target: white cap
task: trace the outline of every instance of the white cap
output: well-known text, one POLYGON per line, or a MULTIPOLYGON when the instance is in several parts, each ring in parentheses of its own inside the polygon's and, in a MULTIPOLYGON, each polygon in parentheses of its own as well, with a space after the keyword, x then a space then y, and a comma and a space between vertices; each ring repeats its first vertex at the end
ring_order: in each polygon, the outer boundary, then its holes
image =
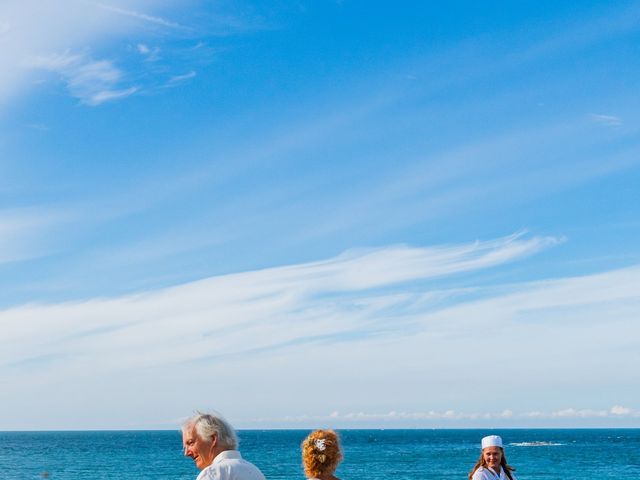
POLYGON ((483 438, 482 437, 481 443, 481 447, 482 449, 493 446, 502 447, 503 447, 503 445, 501 437, 496 435, 490 435, 483 438))

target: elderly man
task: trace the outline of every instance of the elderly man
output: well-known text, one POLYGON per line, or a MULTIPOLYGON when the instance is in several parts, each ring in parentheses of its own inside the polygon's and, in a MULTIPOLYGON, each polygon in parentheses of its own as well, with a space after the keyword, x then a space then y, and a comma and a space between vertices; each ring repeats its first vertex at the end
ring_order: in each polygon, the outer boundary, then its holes
POLYGON ((201 471, 196 480, 265 480, 264 476, 256 466, 243 459, 237 449, 237 437, 233 428, 221 417, 208 414, 198 414, 185 422, 182 426, 184 454, 193 459, 196 465, 201 471))

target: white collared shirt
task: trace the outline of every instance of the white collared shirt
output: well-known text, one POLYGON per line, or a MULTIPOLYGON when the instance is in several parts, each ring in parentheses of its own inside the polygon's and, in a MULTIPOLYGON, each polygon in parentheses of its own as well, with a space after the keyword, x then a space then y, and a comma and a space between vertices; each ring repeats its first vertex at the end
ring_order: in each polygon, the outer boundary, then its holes
MULTIPOLYGON (((474 473, 471 480, 509 480, 509 478, 506 474, 504 468, 501 468, 501 471, 499 475, 490 467, 479 467, 474 473)), ((513 479, 516 480, 515 476, 512 474, 513 479)))
POLYGON ((246 460, 242 459, 240 452, 236 450, 228 450, 222 452, 215 457, 211 465, 202 470, 196 480, 266 480, 261 471, 254 465, 246 460))

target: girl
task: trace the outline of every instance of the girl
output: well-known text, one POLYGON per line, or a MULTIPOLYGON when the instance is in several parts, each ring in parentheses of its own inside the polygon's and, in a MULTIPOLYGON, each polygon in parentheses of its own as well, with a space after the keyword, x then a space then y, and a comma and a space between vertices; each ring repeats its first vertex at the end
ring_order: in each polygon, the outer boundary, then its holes
POLYGON ((494 435, 483 437, 481 444, 482 451, 480 458, 468 476, 469 480, 516 480, 512 472, 516 470, 508 464, 504 451, 501 437, 494 435))

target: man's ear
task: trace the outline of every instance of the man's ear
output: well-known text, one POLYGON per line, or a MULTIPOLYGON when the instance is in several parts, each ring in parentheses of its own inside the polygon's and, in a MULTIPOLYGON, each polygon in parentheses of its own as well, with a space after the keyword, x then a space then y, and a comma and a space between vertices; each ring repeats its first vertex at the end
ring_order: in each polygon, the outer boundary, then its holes
POLYGON ((217 439, 218 441, 217 435, 213 435, 211 438, 211 444, 212 448, 216 446, 217 444, 217 439))

